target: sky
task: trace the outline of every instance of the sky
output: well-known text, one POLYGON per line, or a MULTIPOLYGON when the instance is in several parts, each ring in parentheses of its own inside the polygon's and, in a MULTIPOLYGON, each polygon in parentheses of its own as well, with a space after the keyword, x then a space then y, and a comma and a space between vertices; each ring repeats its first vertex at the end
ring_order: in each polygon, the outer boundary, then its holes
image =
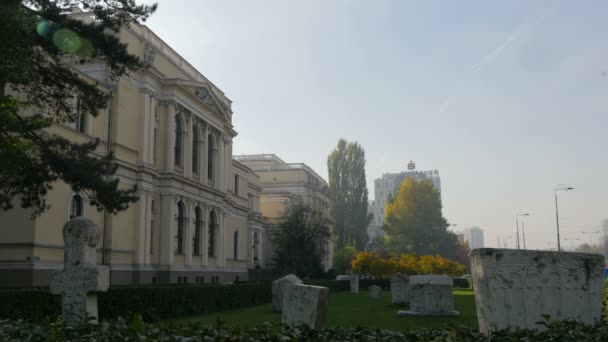
POLYGON ((554 189, 557 183, 571 185, 575 190, 558 193, 562 247, 599 240, 600 235, 591 233, 608 214, 608 142, 608 46, 606 42, 608 2, 600 0, 572 1, 524 1, 290 0, 231 0, 215 1, 158 0, 159 10, 145 23, 233 100, 233 123, 238 134, 234 141, 234 154, 273 153, 288 162, 305 162, 327 180, 327 156, 341 138, 359 142, 366 150, 368 186, 373 200, 373 180, 388 172, 404 171, 409 160, 416 162, 418 169, 438 169, 441 175, 443 214, 456 230, 475 225, 484 229, 486 246, 496 247, 498 236, 514 247, 517 212, 531 213, 524 219, 527 248, 556 248, 556 232, 554 189))

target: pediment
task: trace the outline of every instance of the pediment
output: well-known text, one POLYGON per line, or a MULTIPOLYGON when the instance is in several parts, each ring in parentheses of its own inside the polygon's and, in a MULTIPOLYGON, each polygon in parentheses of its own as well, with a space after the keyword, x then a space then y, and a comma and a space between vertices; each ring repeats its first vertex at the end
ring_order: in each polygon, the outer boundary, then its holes
POLYGON ((183 88, 195 97, 206 106, 212 110, 230 120, 232 112, 230 106, 230 101, 223 96, 223 94, 219 95, 217 94, 212 85, 206 82, 183 80, 176 79, 170 82, 178 85, 183 88))

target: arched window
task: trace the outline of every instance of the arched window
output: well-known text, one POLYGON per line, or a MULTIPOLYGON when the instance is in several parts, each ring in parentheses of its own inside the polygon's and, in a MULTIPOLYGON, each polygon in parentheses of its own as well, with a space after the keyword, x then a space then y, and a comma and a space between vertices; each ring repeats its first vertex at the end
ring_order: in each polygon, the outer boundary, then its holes
POLYGON ((195 127, 193 133, 193 138, 192 159, 192 172, 196 174, 198 173, 199 169, 199 147, 200 141, 198 131, 195 127))
POLYGON ((260 262, 259 259, 259 247, 260 241, 259 234, 256 230, 256 232, 254 232, 253 243, 254 243, 253 248, 253 258, 254 264, 256 267, 256 269, 260 262))
POLYGON ((180 201, 177 205, 178 209, 177 226, 177 233, 176 237, 177 241, 176 255, 183 255, 184 229, 185 221, 184 210, 184 206, 182 202, 180 201))
POLYGON ((83 200, 81 196, 77 194, 72 197, 70 204, 69 215, 69 219, 76 217, 78 217, 83 215, 83 200))
POLYGON ((216 220, 216 216, 214 212, 212 211, 209 216, 208 238, 208 256, 211 257, 215 257, 215 238, 216 220))
POLYGON ((197 206, 195 209, 195 223, 193 239, 193 253, 191 253, 195 256, 199 256, 200 254, 200 234, 202 221, 201 220, 201 212, 199 207, 197 206))
POLYGON ((176 116, 175 121, 175 149, 174 153, 175 163, 176 166, 181 166, 182 164, 182 124, 181 120, 179 116, 176 116))
POLYGON ((234 234, 233 248, 234 254, 234 260, 237 260, 238 258, 238 231, 235 231, 234 234))
POLYGON ((214 161, 213 154, 213 140, 211 135, 209 135, 208 138, 207 149, 208 147, 208 170, 207 168, 208 175, 208 179, 213 180, 214 176, 213 172, 214 166, 213 159, 214 161))

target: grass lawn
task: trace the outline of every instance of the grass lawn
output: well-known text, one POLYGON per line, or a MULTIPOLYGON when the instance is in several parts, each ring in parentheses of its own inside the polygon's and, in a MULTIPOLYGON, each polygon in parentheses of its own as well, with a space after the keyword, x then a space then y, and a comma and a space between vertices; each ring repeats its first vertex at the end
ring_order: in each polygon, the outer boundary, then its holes
MULTIPOLYGON (((477 322, 473 290, 456 290, 454 298, 454 309, 462 314, 457 317, 441 317, 437 316, 415 317, 397 317, 396 312, 402 308, 391 305, 390 291, 383 291, 381 300, 376 301, 369 299, 367 291, 363 291, 358 294, 353 294, 345 292, 330 293, 328 320, 326 327, 361 327, 394 330, 432 328, 443 328, 446 324, 463 325, 477 328, 477 322)), ((226 326, 233 327, 248 328, 256 326, 264 322, 281 322, 281 314, 273 311, 271 303, 260 306, 204 315, 192 316, 174 320, 174 322, 201 321, 205 323, 214 324, 218 318, 224 322, 226 326)))

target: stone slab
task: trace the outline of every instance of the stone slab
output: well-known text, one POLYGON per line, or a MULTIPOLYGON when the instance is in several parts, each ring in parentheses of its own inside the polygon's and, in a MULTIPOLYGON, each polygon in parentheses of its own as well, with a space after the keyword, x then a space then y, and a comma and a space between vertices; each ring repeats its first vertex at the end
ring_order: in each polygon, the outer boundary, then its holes
POLYGON ((373 286, 368 287, 368 290, 370 298, 374 300, 379 300, 381 296, 382 288, 376 285, 371 285, 373 286))
POLYGON ((410 283, 410 311, 416 312, 422 314, 438 315, 453 314, 453 282, 451 277, 442 275, 417 275, 409 277, 410 283))
POLYGON ((287 284, 303 284, 302 280, 293 274, 289 274, 272 282, 272 301, 274 310, 281 312, 283 303, 283 293, 285 292, 287 284))
POLYGON ((290 283, 286 285, 285 292, 283 296, 283 300, 282 323, 295 326, 304 325, 312 329, 322 329, 325 325, 327 318, 329 288, 323 287, 290 283))
POLYGON ((355 294, 359 293, 359 275, 352 275, 350 279, 350 292, 355 294))
POLYGON ((392 304, 398 305, 402 305, 410 303, 410 297, 409 278, 405 275, 398 273, 390 277, 391 295, 391 300, 392 304))
POLYGON ((550 315, 553 320, 571 319, 591 324, 601 319, 604 278, 604 257, 600 255, 564 252, 482 248, 473 250, 471 254, 471 262, 477 313, 480 331, 484 332, 494 329, 543 329, 544 327, 535 323, 543 321, 543 315, 550 315))
POLYGON ((453 310, 452 312, 444 313, 429 313, 419 312, 404 310, 400 310, 396 313, 399 317, 418 316, 459 316, 461 312, 453 310))

